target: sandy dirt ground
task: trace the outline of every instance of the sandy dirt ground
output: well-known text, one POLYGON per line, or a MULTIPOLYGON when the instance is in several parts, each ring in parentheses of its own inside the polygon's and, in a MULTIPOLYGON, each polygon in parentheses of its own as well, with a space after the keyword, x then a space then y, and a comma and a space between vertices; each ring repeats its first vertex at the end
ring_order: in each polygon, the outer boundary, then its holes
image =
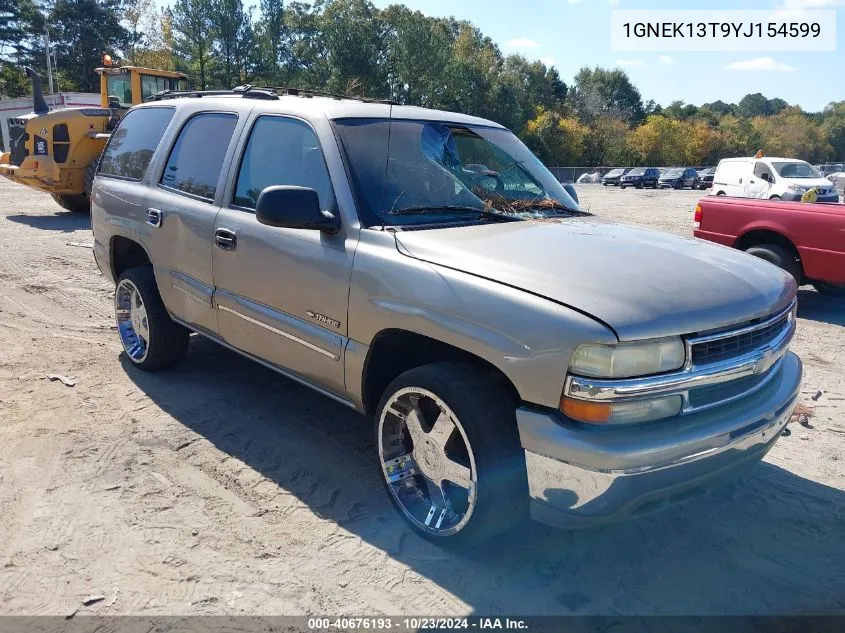
MULTIPOLYGON (((394 514, 377 478, 370 421, 212 343, 194 339, 184 365, 154 376, 135 371, 122 356, 112 317, 111 289, 92 262, 90 220, 61 210, 49 197, 0 179, 0 612, 7 614, 604 614, 750 614, 845 613, 845 307, 802 288, 796 349, 806 364, 802 401, 813 413, 806 428, 796 423, 752 475, 707 497, 637 522, 568 533, 528 523, 482 550, 457 555, 442 551, 411 534, 394 514), (49 373, 71 377, 74 387, 46 378, 49 373)), ((582 185, 581 201, 595 213, 688 236, 697 192, 612 190, 582 185)))

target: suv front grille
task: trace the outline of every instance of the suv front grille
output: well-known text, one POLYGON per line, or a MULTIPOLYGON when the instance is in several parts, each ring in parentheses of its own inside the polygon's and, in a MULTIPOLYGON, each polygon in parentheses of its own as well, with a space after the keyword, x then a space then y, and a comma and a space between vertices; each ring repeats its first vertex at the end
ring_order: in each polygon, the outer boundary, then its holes
POLYGON ((788 327, 791 316, 790 309, 771 320, 761 323, 759 328, 752 328, 734 335, 729 332, 725 333, 723 337, 692 344, 691 357, 693 365, 703 365, 742 356, 766 345, 775 339, 788 327))

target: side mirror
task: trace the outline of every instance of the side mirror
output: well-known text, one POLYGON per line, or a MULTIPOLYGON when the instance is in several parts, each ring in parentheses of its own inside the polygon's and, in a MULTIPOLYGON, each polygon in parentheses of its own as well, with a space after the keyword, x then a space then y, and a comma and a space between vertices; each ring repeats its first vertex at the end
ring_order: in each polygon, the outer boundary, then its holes
POLYGON ((259 223, 276 227, 313 230, 317 230, 333 234, 338 232, 340 225, 339 219, 329 212, 320 209, 318 193, 313 189, 304 187, 282 185, 266 187, 259 195, 256 205, 256 216, 259 223))

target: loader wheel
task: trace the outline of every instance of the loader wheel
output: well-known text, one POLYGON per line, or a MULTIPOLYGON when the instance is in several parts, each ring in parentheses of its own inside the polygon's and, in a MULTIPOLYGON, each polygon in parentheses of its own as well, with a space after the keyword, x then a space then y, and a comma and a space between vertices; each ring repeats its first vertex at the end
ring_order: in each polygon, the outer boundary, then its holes
POLYGON ((93 182, 100 160, 100 155, 91 162, 86 170, 84 181, 84 189, 86 196, 90 198, 92 192, 93 182))
POLYGON ((74 213, 89 213, 90 210, 89 197, 83 194, 77 195, 69 195, 51 194, 56 203, 65 209, 74 213))

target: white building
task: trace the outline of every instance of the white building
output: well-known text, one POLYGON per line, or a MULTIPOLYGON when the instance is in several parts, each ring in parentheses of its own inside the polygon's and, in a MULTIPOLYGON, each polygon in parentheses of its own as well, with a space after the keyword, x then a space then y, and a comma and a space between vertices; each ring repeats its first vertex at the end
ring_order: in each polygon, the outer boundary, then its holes
MULTIPOLYGON (((9 151, 11 147, 11 138, 9 120, 33 112, 33 101, 31 96, 12 99, 0 100, 0 151, 9 151)), ((44 96, 48 105, 53 109, 69 107, 100 107, 100 93, 65 92, 57 94, 44 96)))

